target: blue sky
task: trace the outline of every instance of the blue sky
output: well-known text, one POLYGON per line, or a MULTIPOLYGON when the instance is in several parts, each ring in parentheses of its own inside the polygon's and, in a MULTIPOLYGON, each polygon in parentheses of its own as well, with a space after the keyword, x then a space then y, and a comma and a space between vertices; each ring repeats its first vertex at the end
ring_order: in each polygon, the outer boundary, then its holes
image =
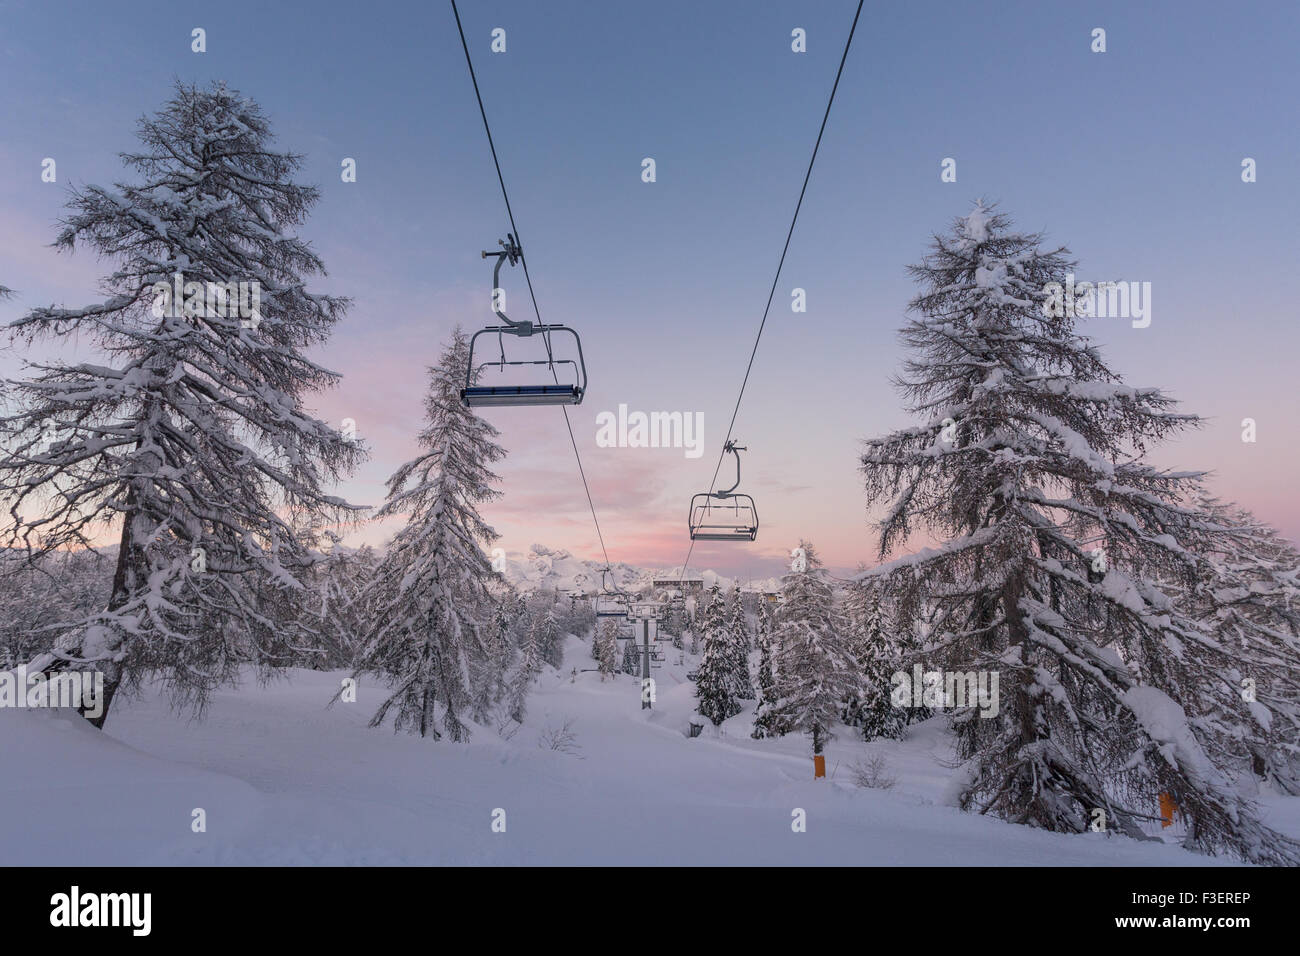
MULTIPOLYGON (((730 572, 772 574, 801 535, 812 539, 837 569, 872 559, 875 544, 855 467, 859 440, 908 422, 889 381, 903 357, 895 336, 914 290, 904 268, 978 196, 998 201, 1020 226, 1069 245, 1086 277, 1152 282, 1152 326, 1098 319, 1090 330, 1131 384, 1163 386, 1210 420, 1202 431, 1155 453, 1158 462, 1215 470, 1215 488, 1299 537, 1300 511, 1290 494, 1300 433, 1294 414, 1300 137, 1294 121, 1300 5, 1277 3, 916 3, 866 6, 738 420, 748 488, 765 523, 754 545, 698 547, 692 562, 730 572), (1243 416, 1260 423, 1256 445, 1239 441, 1243 416), (790 312, 791 288, 807 290, 808 313, 790 312), (1257 159, 1258 183, 1241 183, 1240 161, 1257 159), (939 181, 942 158, 957 159, 957 183, 939 181), (1107 53, 1090 52, 1092 28, 1107 29, 1107 53)), ((684 557, 686 502, 709 482, 855 6, 852 2, 464 2, 462 13, 544 318, 580 329, 591 377, 587 400, 571 412, 612 560, 672 565, 684 557), (699 460, 672 449, 597 448, 595 416, 618 407, 704 413, 707 454, 699 460), (790 51, 792 28, 807 30, 808 53, 790 51), (507 53, 489 52, 494 27, 506 29, 507 53), (657 183, 640 181, 642 158, 656 159, 657 183)), ((306 154, 302 179, 320 184, 323 198, 303 230, 331 270, 318 287, 356 300, 323 359, 346 377, 316 408, 331 420, 353 417, 373 456, 343 491, 360 503, 379 503, 384 478, 414 450, 425 372, 452 325, 485 326, 492 267, 478 256, 509 228, 450 10, 447 3, 0 3, 0 281, 20 291, 0 320, 38 304, 91 302, 105 263, 48 249, 69 185, 120 179, 118 152, 132 147, 134 119, 165 102, 172 80, 222 80, 260 101, 284 146, 306 154), (57 159, 59 184, 40 182, 42 158, 57 159), (358 182, 340 182, 341 158, 357 159, 358 182), (207 30, 207 53, 190 52, 192 28, 207 30)), ((599 557, 560 411, 553 409, 489 410, 511 454, 500 470, 505 497, 488 512, 509 551, 537 541, 599 557)), ((518 270, 502 279, 510 296, 525 291, 518 270)))

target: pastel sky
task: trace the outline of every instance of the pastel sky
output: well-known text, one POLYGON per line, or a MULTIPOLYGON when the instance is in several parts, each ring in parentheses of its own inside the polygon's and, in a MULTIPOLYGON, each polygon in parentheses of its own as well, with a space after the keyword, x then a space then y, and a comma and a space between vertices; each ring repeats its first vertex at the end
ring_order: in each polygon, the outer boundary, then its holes
MULTIPOLYGON (((904 270, 977 196, 995 200, 1023 227, 1070 246, 1085 278, 1151 282, 1151 326, 1099 318, 1089 330, 1130 384, 1162 386, 1208 420, 1203 429, 1154 453, 1158 463, 1214 470, 1213 488, 1300 538, 1296 484, 1300 189, 1299 72, 1294 68, 1300 5, 1274 2, 921 3, 866 6, 735 429, 746 446, 745 487, 757 500, 764 527, 754 544, 697 546, 691 566, 762 577, 779 571, 802 535, 840 571, 874 558, 875 540, 855 466, 861 440, 909 422, 889 381, 904 357, 895 335, 914 290, 904 270), (939 181, 944 157, 957 160, 957 183, 939 181), (1258 182, 1241 182, 1242 158, 1257 160, 1258 182), (807 313, 790 311, 792 288, 806 289, 807 313), (1090 52, 1093 28, 1107 30, 1107 52, 1090 52), (1256 419, 1258 442, 1242 443, 1241 420, 1256 419)), ((852 1, 474 2, 461 9, 544 318, 581 331, 591 381, 585 402, 570 412, 612 561, 671 566, 685 557, 687 501, 708 486, 855 6, 852 1), (623 403, 633 410, 703 413, 705 456, 689 460, 680 449, 597 448, 596 416, 623 403), (506 29, 507 52, 490 53, 491 30, 506 29), (641 182, 642 158, 656 159, 657 183, 641 182), (793 28, 807 30, 807 53, 790 51, 793 28)), ((108 264, 49 249, 69 185, 119 180, 136 119, 166 101, 172 81, 223 81, 260 101, 284 146, 307 155, 301 179, 320 184, 323 198, 303 230, 330 268, 316 288, 354 298, 353 311, 319 358, 345 376, 314 408, 327 420, 354 418, 373 455, 342 491, 357 503, 379 504, 385 477, 414 452, 426 371, 453 325, 490 325, 491 264, 480 258, 509 228, 448 2, 73 2, 0 0, 0 281, 20 294, 0 307, 5 322, 37 304, 88 304, 108 264), (57 160, 58 184, 40 182, 43 158, 57 160), (190 52, 192 28, 206 29, 207 53, 190 52), (357 183, 341 182, 342 158, 357 159, 357 183)), ((540 542, 594 559, 601 556, 559 409, 488 409, 510 454, 499 469, 504 497, 486 511, 509 552, 540 542)), ((22 356, 0 353, 0 373, 16 374, 22 356)), ((525 291, 518 269, 502 278, 509 295, 525 291)), ((357 537, 380 542, 393 528, 370 527, 357 537)))

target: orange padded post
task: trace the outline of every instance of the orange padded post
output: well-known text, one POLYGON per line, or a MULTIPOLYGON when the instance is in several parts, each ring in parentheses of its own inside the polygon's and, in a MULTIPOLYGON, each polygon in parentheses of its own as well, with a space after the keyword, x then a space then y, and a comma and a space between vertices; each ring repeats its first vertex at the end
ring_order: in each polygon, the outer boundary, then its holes
POLYGON ((825 778, 825 759, 824 755, 814 755, 814 760, 815 778, 825 778))
POLYGON ((1162 828, 1166 828, 1172 825, 1174 820, 1174 816, 1178 809, 1176 804, 1170 794, 1162 792, 1159 796, 1159 802, 1162 821, 1162 828))

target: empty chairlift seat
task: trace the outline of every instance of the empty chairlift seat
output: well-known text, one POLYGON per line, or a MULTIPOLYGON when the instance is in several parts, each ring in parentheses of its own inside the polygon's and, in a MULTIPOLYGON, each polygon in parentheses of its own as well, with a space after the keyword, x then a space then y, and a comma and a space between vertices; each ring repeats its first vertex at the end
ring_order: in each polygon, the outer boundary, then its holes
POLYGON ((724 447, 724 454, 728 452, 736 456, 736 482, 728 489, 697 494, 692 497, 688 523, 691 540, 714 541, 752 541, 756 539, 759 523, 755 504, 752 496, 734 491, 740 485, 740 461, 739 452, 748 450, 743 446, 737 446, 734 441, 728 441, 724 447))
POLYGON ((752 541, 756 539, 758 524, 757 512, 752 497, 742 494, 731 494, 721 498, 718 493, 708 494, 703 493, 693 496, 689 526, 692 540, 715 541, 752 541))
POLYGON ((482 252, 483 257, 496 256, 493 284, 493 310, 503 324, 479 330, 471 337, 465 385, 460 391, 460 399, 467 407, 489 407, 581 404, 587 384, 581 341, 575 329, 562 325, 546 325, 510 320, 498 307, 499 273, 503 262, 514 264, 522 258, 522 251, 509 233, 499 252, 482 252), (495 350, 488 345, 492 335, 496 337, 495 350), (488 342, 479 342, 484 335, 489 336, 488 342), (507 350, 507 336, 513 337, 507 350))
POLYGON ((601 569, 602 579, 601 591, 595 596, 595 613, 598 618, 618 618, 626 620, 629 615, 629 603, 628 596, 614 585, 609 585, 608 580, 612 575, 612 569, 606 567, 601 569))

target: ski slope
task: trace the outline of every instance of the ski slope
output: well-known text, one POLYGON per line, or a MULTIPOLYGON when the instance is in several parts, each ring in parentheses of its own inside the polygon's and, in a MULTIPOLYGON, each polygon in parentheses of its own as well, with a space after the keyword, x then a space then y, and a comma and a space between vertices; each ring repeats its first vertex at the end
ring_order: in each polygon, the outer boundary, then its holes
MULTIPOLYGON (((345 674, 296 670, 265 688, 253 682, 217 693, 203 722, 173 716, 157 690, 116 706, 102 735, 74 714, 48 710, 0 709, 0 814, 8 823, 0 857, 2 865, 317 865, 411 864, 528 865, 1222 865, 1174 846, 1098 834, 1060 836, 975 816, 944 805, 951 772, 941 719, 921 724, 906 741, 865 744, 842 735, 828 746, 828 779, 815 781, 803 738, 754 741, 748 737, 752 709, 692 740, 686 733, 694 686, 684 677, 692 659, 667 647, 653 710, 641 710, 638 679, 623 675, 603 683, 597 673, 543 672, 524 726, 508 739, 480 726, 466 745, 367 728, 380 688, 360 686, 358 703, 325 706, 345 674), (888 791, 856 788, 848 766, 870 751, 884 753, 898 785, 888 791), (539 738, 571 721, 574 746, 556 751, 539 745, 539 738), (794 809, 806 811, 806 832, 792 832, 794 809), (206 833, 190 829, 196 807, 206 814, 206 833), (504 809, 505 832, 492 832, 493 813, 504 809)), ((1300 801, 1276 799, 1269 817, 1293 833, 1300 828, 1300 801)), ((565 668, 593 666, 585 642, 568 639, 565 668)))

